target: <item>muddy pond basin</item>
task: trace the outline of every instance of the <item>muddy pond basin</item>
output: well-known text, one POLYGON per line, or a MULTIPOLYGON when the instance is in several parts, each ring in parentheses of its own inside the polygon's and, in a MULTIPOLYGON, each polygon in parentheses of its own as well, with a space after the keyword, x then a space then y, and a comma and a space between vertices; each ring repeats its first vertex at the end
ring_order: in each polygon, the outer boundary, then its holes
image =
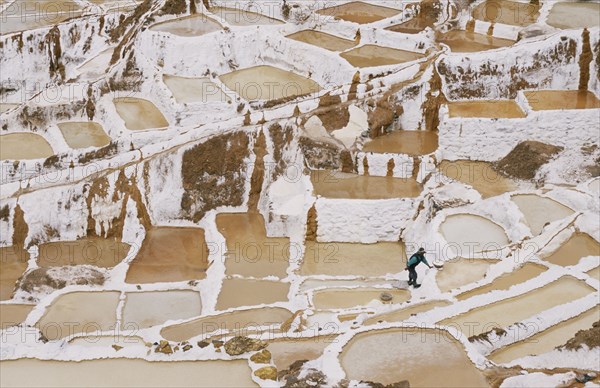
POLYGON ((413 130, 399 130, 375 138, 364 145, 362 152, 383 153, 405 154, 412 156, 417 156, 431 154, 438 148, 438 137, 437 133, 432 131, 413 130))

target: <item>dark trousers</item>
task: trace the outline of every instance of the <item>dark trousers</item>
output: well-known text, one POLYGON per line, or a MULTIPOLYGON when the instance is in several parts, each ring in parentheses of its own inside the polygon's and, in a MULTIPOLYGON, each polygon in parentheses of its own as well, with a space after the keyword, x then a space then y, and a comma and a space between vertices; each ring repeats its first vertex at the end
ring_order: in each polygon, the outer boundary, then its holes
POLYGON ((414 283, 412 284, 417 284, 417 278, 416 265, 414 266, 408 266, 409 276, 409 282, 414 283))

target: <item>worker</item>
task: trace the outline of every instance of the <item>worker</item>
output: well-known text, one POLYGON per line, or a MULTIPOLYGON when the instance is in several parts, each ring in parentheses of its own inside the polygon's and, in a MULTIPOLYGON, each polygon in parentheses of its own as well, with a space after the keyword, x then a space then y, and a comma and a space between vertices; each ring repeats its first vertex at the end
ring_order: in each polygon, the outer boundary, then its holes
POLYGON ((417 276, 416 267, 419 263, 424 262, 429 268, 433 268, 428 262, 425 257, 425 250, 422 246, 418 251, 411 256, 407 263, 407 268, 406 268, 409 272, 409 280, 408 284, 413 286, 414 288, 418 288, 421 286, 417 282, 417 276))

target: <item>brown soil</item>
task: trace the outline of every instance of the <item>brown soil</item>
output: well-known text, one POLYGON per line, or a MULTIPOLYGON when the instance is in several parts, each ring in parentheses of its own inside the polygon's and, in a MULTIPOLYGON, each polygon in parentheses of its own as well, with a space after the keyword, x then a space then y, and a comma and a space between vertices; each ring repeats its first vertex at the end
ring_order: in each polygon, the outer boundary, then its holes
POLYGON ((29 230, 28 226, 24 218, 24 213, 19 204, 17 204, 14 209, 13 222, 13 246, 23 248, 25 245, 25 241, 27 237, 29 230))
POLYGON ((45 45, 49 59, 49 73, 51 78, 53 78, 57 75, 64 80, 65 76, 65 68, 61 61, 62 57, 61 41, 61 37, 60 30, 56 24, 52 29, 51 28, 45 37, 45 45))
POLYGON ((254 154, 256 155, 256 159, 254 163, 254 167, 251 178, 251 183, 248 202, 248 207, 249 211, 257 211, 264 178, 265 169, 264 162, 264 157, 267 153, 266 148, 266 142, 264 134, 261 130, 260 132, 254 146, 254 154))
POLYGON ((579 81, 579 90, 588 90, 588 85, 590 77, 590 66, 593 57, 591 49, 589 32, 585 27, 582 33, 582 52, 579 59, 580 76, 579 81))
POLYGON ((342 157, 342 149, 330 143, 322 142, 305 137, 300 137, 299 142, 300 149, 303 153, 306 164, 312 169, 340 170, 343 164, 342 157))
POLYGON ((600 321, 596 321, 590 329, 585 330, 581 330, 576 333, 574 337, 567 341, 567 343, 561 347, 570 350, 575 350, 580 349, 582 345, 586 345, 590 348, 600 347, 600 321))
POLYGON ((481 342, 487 342, 491 345, 492 343, 489 338, 489 336, 493 331, 498 337, 503 336, 505 336, 507 333, 504 329, 496 327, 489 331, 482 333, 478 335, 474 335, 468 338, 469 342, 471 342, 471 343, 476 341, 481 342))
POLYGON ((184 192, 181 202, 181 207, 186 216, 195 222, 199 221, 207 211, 222 206, 241 206, 243 202, 245 181, 245 166, 244 161, 249 155, 250 151, 249 146, 250 140, 245 132, 235 132, 214 137, 185 151, 183 156, 182 167, 183 186, 184 192))
POLYGON ((384 135, 386 128, 393 124, 395 120, 401 116, 404 112, 402 104, 394 94, 387 92, 380 99, 375 102, 375 109, 368 112, 368 122, 371 138, 375 138, 384 135))
POLYGON ((393 177, 393 170, 395 167, 395 163, 393 158, 390 158, 387 164, 387 172, 386 176, 391 177, 393 177))
POLYGON ((347 106, 341 104, 341 97, 338 95, 332 96, 328 93, 320 98, 318 108, 321 108, 317 114, 326 130, 329 132, 343 128, 348 124, 350 117, 349 111, 347 106), (329 109, 322 109, 327 108, 329 109))
POLYGON ((493 166, 498 171, 513 178, 528 180, 534 178, 539 168, 548 162, 552 157, 563 149, 562 147, 547 144, 536 141, 525 141, 520 143, 508 154, 493 166))
POLYGON ((70 285, 103 285, 105 280, 104 274, 96 269, 86 266, 74 271, 74 267, 66 266, 65 267, 45 268, 38 268, 25 274, 19 281, 18 288, 29 293, 37 293, 45 289, 58 290, 70 285))
POLYGON ((160 14, 168 14, 177 15, 185 13, 187 10, 187 0, 167 0, 164 5, 160 10, 160 14))
POLYGON ((315 205, 313 205, 309 210, 307 216, 307 223, 306 240, 309 241, 316 241, 317 237, 317 230, 318 226, 317 219, 317 213, 315 205))
POLYGON ((271 172, 271 179, 276 180, 278 176, 280 176, 284 174, 287 167, 287 162, 283 155, 284 150, 288 148, 294 137, 294 133, 292 127, 288 126, 284 127, 277 123, 269 126, 269 133, 273 146, 273 158, 277 163, 271 172))

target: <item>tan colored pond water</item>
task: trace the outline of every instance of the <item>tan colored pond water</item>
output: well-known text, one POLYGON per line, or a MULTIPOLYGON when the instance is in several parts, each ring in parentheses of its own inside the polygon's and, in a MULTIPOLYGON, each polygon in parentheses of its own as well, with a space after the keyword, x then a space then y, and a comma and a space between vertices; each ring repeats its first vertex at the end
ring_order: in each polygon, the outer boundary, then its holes
POLYGON ((412 305, 386 313, 380 314, 367 319, 363 323, 363 325, 369 325, 384 322, 401 322, 407 320, 413 323, 412 317, 417 314, 434 309, 434 308, 447 306, 452 303, 444 300, 436 300, 412 305))
POLYGON ((223 28, 220 23, 202 14, 194 14, 196 15, 187 16, 157 23, 151 26, 149 30, 160 32, 165 32, 184 37, 195 37, 204 35, 213 32, 221 30, 223 28))
POLYGON ((163 80, 171 92, 178 103, 195 103, 218 102, 222 102, 226 103, 232 101, 222 90, 219 86, 206 77, 198 78, 191 78, 168 75, 164 75, 163 80))
POLYGON ((317 82, 289 71, 266 65, 262 65, 234 71, 220 76, 220 80, 231 90, 235 92, 243 98, 249 101, 258 100, 275 100, 289 98, 319 92, 321 87, 317 82))
POLYGON ((581 2, 556 2, 552 7, 546 21, 547 24, 554 27, 564 29, 569 29, 592 28, 600 25, 600 3, 594 2, 581 2))
POLYGON ((443 173, 446 177, 462 182, 471 186, 481 194, 483 198, 487 198, 517 190, 518 186, 516 182, 498 173, 489 162, 464 160, 458 160, 454 161, 442 160, 438 166, 439 171, 443 173))
POLYGON ((526 91, 524 94, 529 104, 534 111, 571 109, 596 109, 600 108, 600 101, 591 91, 565 90, 539 90, 537 91, 526 91))
POLYGON ((368 44, 339 54, 353 66, 361 68, 398 64, 413 61, 423 57, 421 53, 414 52, 368 44))
POLYGON ((233 26, 271 25, 285 24, 283 21, 270 17, 259 12, 252 12, 255 11, 261 11, 260 6, 249 5, 244 8, 237 6, 236 8, 218 7, 211 7, 210 12, 224 20, 229 24, 233 26))
POLYGON ((440 330, 413 328, 395 328, 365 332, 358 334, 345 346, 340 356, 341 365, 346 373, 346 378, 356 380, 374 381, 383 384, 391 384, 407 379, 412 387, 484 387, 488 385, 485 379, 468 357, 462 345, 445 331, 440 330))
POLYGON ((290 258, 290 246, 288 238, 272 238, 266 236, 266 230, 263 217, 258 213, 221 213, 216 216, 216 224, 219 231, 226 238, 227 250, 225 264, 227 275, 236 274, 249 277, 259 277, 275 276, 282 278, 286 276, 290 258))
POLYGON ((385 19, 400 13, 399 9, 384 7, 371 4, 364 2, 356 1, 318 10, 317 13, 322 15, 360 24, 366 24, 385 19))
POLYGON ((438 137, 437 133, 432 131, 410 130, 398 130, 376 138, 366 143, 362 152, 385 153, 405 154, 413 156, 427 155, 438 149, 438 137))
POLYGON ((47 267, 71 265, 91 265, 99 267, 108 268, 113 267, 121 262, 127 255, 131 245, 112 239, 92 237, 73 241, 62 241, 39 244, 39 255, 36 261, 40 267, 47 267))
POLYGON ((99 347, 110 347, 114 345, 124 347, 145 346, 145 341, 141 337, 133 335, 100 335, 98 336, 91 336, 77 337, 72 339, 69 344, 88 347, 98 346, 99 347))
POLYGON ((92 79, 96 79, 106 74, 111 59, 113 54, 114 49, 112 47, 101 52, 93 58, 83 64, 76 69, 87 78, 92 79))
POLYGON ((380 295, 385 292, 390 294, 393 298, 389 303, 402 303, 410 299, 411 294, 409 290, 388 289, 366 288, 344 289, 345 288, 318 290, 314 291, 312 303, 316 309, 344 309, 361 306, 365 306, 374 301, 380 301, 380 295))
POLYGON ((491 264, 499 262, 495 260, 487 260, 467 259, 462 258, 444 263, 443 269, 436 272, 436 282, 439 288, 442 292, 446 292, 483 279, 483 278, 491 264))
POLYGON ((125 330, 136 330, 151 327, 172 320, 186 319, 201 315, 201 302, 200 295, 197 291, 187 290, 171 290, 169 291, 139 292, 130 292, 126 293, 126 299, 123 311, 123 317, 121 323, 121 328, 125 330))
POLYGON ((496 363, 507 363, 514 360, 531 355, 539 355, 553 350, 557 347, 563 345, 580 330, 590 329, 593 323, 600 320, 600 309, 595 307, 580 315, 560 323, 534 335, 526 339, 502 348, 490 354, 487 358, 496 363))
POLYGON ((450 117, 475 118, 523 118, 527 116, 518 105, 515 100, 479 100, 475 101, 463 101, 449 102, 448 104, 450 117))
POLYGON ((311 361, 321 356, 325 348, 336 341, 336 336, 316 336, 311 338, 287 338, 274 340, 269 342, 268 349, 272 355, 272 361, 279 370, 287 369, 293 362, 300 360, 307 360, 311 361))
POLYGON ((407 21, 385 28, 385 30, 396 32, 411 34, 416 34, 422 31, 428 27, 433 27, 435 20, 423 18, 415 17, 407 21))
POLYGON ((344 275, 367 276, 371 277, 397 273, 403 271, 406 263, 406 254, 404 245, 400 243, 388 242, 382 242, 371 244, 340 243, 336 242, 328 243, 321 243, 313 241, 306 241, 303 261, 299 272, 305 276, 318 275, 344 276, 344 275))
POLYGON ((599 266, 587 272, 586 273, 590 276, 598 280, 600 280, 600 266, 599 266))
POLYGON ((421 193, 422 187, 414 178, 401 178, 360 175, 327 170, 313 170, 311 173, 311 181, 314 187, 314 194, 329 198, 372 199, 409 198, 416 197, 421 193))
POLYGON ((285 36, 288 38, 323 48, 332 51, 343 51, 348 49, 357 45, 357 42, 319 31, 315 30, 304 30, 285 36))
POLYGON ((0 330, 3 330, 9 327, 18 325, 24 321, 35 306, 36 305, 18 304, 0 304, 0 330))
POLYGON ((15 246, 9 246, 7 247, 0 247, 0 300, 10 300, 17 280, 24 273, 28 266, 29 254, 26 250, 15 246))
POLYGON ((324 280, 308 278, 301 283, 299 290, 300 292, 304 293, 309 290, 322 287, 334 288, 343 287, 348 287, 357 286, 366 287, 387 286, 394 282, 393 281, 382 279, 361 277, 361 278, 352 280, 336 279, 330 279, 324 280))
POLYGON ((450 245, 449 249, 453 250, 457 256, 471 258, 476 254, 481 252, 487 258, 496 258, 496 251, 505 246, 509 243, 506 233, 502 227, 489 219, 480 216, 469 214, 454 214, 447 217, 440 225, 440 231, 450 245))
POLYGON ((517 26, 526 26, 535 23, 539 16, 540 5, 532 4, 528 2, 520 2, 505 0, 487 0, 479 4, 473 9, 473 17, 478 20, 494 23, 499 23, 517 26))
POLYGON ((515 41, 467 31, 459 30, 452 30, 442 35, 437 41, 444 44, 448 45, 453 52, 479 52, 504 47, 512 46, 515 42, 515 41))
POLYGON ((257 280, 247 279, 236 279, 225 279, 218 297, 216 309, 221 310, 244 306, 253 306, 263 304, 271 304, 277 302, 283 302, 288 300, 289 284, 276 281, 257 280))
POLYGON ((71 148, 75 149, 91 147, 102 147, 110 143, 111 139, 106 133, 100 124, 93 122, 65 122, 57 124, 67 143, 71 148))
POLYGON ((208 259, 209 251, 205 239, 204 230, 199 228, 165 227, 155 227, 148 231, 137 255, 130 265, 126 277, 126 282, 135 284, 140 283, 171 282, 202 279, 206 277, 205 272, 209 264, 208 259))
POLYGON ((81 15, 81 7, 76 1, 68 0, 21 0, 14 1, 8 6, 4 10, 0 15, 2 22, 0 26, 0 35, 8 34, 16 32, 30 30, 53 25, 81 15))
POLYGON ((166 362, 150 362, 139 359, 105 359, 77 362, 43 361, 35 359, 21 359, 14 361, 0 361, 0 385, 7 388, 12 387, 33 387, 48 388, 69 387, 78 388, 86 386, 113 388, 114 387, 164 387, 168 386, 185 387, 208 387, 212 388, 218 386, 241 387, 253 387, 257 385, 251 380, 251 371, 246 360, 218 361, 188 361, 166 362), (32 369, 37 372, 31 374, 32 369))
POLYGON ((514 285, 525 282, 536 277, 547 270, 547 267, 532 263, 525 263, 523 266, 512 272, 504 274, 495 279, 492 283, 467 291, 456 296, 457 300, 464 300, 474 296, 490 292, 496 290, 507 290, 514 285))
POLYGON ((588 256, 600 256, 600 245, 596 240, 586 233, 576 232, 562 245, 557 250, 543 258, 544 260, 553 264, 564 266, 569 266, 578 264, 581 258, 588 256))
POLYGON ((0 160, 25 160, 47 158, 53 155, 54 151, 48 142, 43 136, 32 133, 10 133, 12 134, 0 135, 0 160))
POLYGON ((16 108, 21 104, 4 103, 0 103, 0 113, 3 113, 15 108, 16 108))
POLYGON ((292 317, 292 313, 287 309, 276 307, 268 307, 244 310, 238 310, 232 312, 198 318, 184 323, 167 326, 161 330, 162 337, 170 341, 183 341, 200 335, 204 336, 220 329, 236 333, 242 335, 259 330, 260 327, 266 327, 270 331, 277 331, 282 323, 286 321, 292 317))
POLYGON ((570 276, 563 276, 557 280, 542 287, 518 296, 473 309, 465 313, 444 320, 438 323, 457 328, 469 337, 489 331, 496 327, 503 328, 552 308, 581 298, 596 291, 582 281, 570 276))
POLYGON ((531 194, 525 194, 521 195, 515 195, 511 196, 511 200, 515 203, 523 214, 526 222, 530 228, 534 236, 539 235, 547 223, 550 223, 567 217, 574 213, 573 210, 560 203, 549 198, 531 194))
POLYGON ((47 309, 44 315, 38 322, 36 326, 44 335, 48 340, 56 340, 80 333, 89 333, 97 331, 106 331, 115 329, 116 321, 116 309, 119 301, 120 293, 113 291, 104 291, 102 292, 73 292, 64 294, 57 297, 47 309))
POLYGON ((166 119, 157 107, 151 102, 145 99, 126 97, 113 99, 114 104, 119 115, 125 123, 126 128, 133 131, 151 129, 162 129, 170 126, 166 119))

